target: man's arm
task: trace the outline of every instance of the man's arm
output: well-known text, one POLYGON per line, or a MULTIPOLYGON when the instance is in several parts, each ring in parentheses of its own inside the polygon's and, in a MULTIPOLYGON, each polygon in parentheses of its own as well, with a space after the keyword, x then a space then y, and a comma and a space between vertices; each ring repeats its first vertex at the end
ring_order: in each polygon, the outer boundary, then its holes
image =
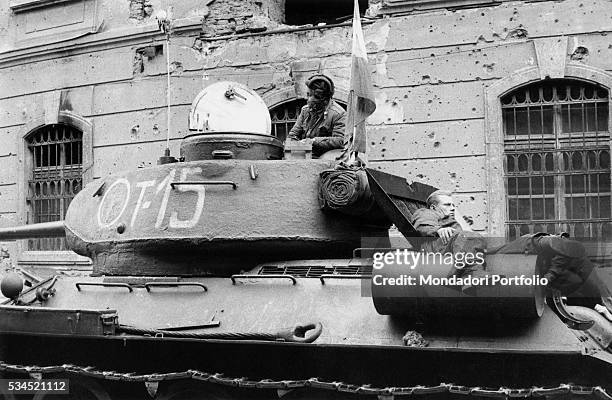
POLYGON ((572 259, 563 255, 555 254, 550 261, 550 267, 543 276, 548 280, 549 286, 559 290, 564 294, 568 294, 579 288, 583 283, 583 279, 576 273, 569 268, 572 259))
POLYGON ((422 236, 435 237, 439 236, 437 232, 441 227, 438 222, 438 218, 434 214, 433 212, 428 209, 419 209, 413 214, 413 218, 412 223, 414 227, 422 236))

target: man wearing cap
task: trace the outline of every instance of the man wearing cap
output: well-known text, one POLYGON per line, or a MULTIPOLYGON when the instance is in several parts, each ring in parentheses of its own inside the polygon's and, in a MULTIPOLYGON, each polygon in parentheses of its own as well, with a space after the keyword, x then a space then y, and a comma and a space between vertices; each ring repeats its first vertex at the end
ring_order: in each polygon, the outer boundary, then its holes
POLYGON ((288 136, 290 140, 313 139, 313 156, 317 157, 330 150, 343 148, 344 144, 344 133, 346 122, 346 111, 332 99, 334 92, 334 85, 332 80, 328 77, 324 75, 314 75, 305 83, 308 89, 307 96, 307 104, 302 108, 295 124, 291 130, 288 136))

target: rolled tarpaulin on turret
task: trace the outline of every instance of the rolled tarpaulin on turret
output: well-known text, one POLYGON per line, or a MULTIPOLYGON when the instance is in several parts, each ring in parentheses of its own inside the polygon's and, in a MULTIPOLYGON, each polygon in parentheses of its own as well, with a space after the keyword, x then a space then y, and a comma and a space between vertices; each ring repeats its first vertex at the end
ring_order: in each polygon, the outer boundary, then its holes
POLYGON ((319 202, 321 209, 338 211, 348 215, 362 215, 371 211, 375 205, 374 197, 372 196, 365 171, 361 169, 352 169, 344 167, 340 167, 336 169, 323 171, 320 175, 319 188, 319 202))

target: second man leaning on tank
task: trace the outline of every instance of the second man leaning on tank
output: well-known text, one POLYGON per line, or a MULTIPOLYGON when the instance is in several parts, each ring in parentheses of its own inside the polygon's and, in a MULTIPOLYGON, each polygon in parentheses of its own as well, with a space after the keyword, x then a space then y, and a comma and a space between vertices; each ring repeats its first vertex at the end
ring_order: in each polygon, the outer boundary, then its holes
POLYGON ((295 124, 289 134, 289 140, 295 140, 312 139, 312 148, 313 156, 317 157, 330 150, 343 148, 344 144, 344 134, 346 122, 346 113, 344 109, 332 99, 334 92, 334 85, 332 80, 328 77, 324 75, 314 75, 307 80, 306 85, 308 89, 307 100, 307 104, 302 108, 295 124))

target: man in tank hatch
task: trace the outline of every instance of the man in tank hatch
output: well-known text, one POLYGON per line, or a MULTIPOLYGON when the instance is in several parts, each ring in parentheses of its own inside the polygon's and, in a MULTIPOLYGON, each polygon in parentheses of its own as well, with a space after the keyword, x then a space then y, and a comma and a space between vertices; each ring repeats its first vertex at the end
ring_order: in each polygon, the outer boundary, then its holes
POLYGON ((318 74, 311 77, 307 80, 306 85, 308 89, 307 96, 307 104, 302 108, 295 124, 290 131, 288 136, 290 140, 296 140, 311 139, 313 156, 317 157, 330 150, 343 148, 344 144, 344 133, 346 122, 346 113, 342 107, 332 99, 334 92, 334 83, 328 76, 318 74))

